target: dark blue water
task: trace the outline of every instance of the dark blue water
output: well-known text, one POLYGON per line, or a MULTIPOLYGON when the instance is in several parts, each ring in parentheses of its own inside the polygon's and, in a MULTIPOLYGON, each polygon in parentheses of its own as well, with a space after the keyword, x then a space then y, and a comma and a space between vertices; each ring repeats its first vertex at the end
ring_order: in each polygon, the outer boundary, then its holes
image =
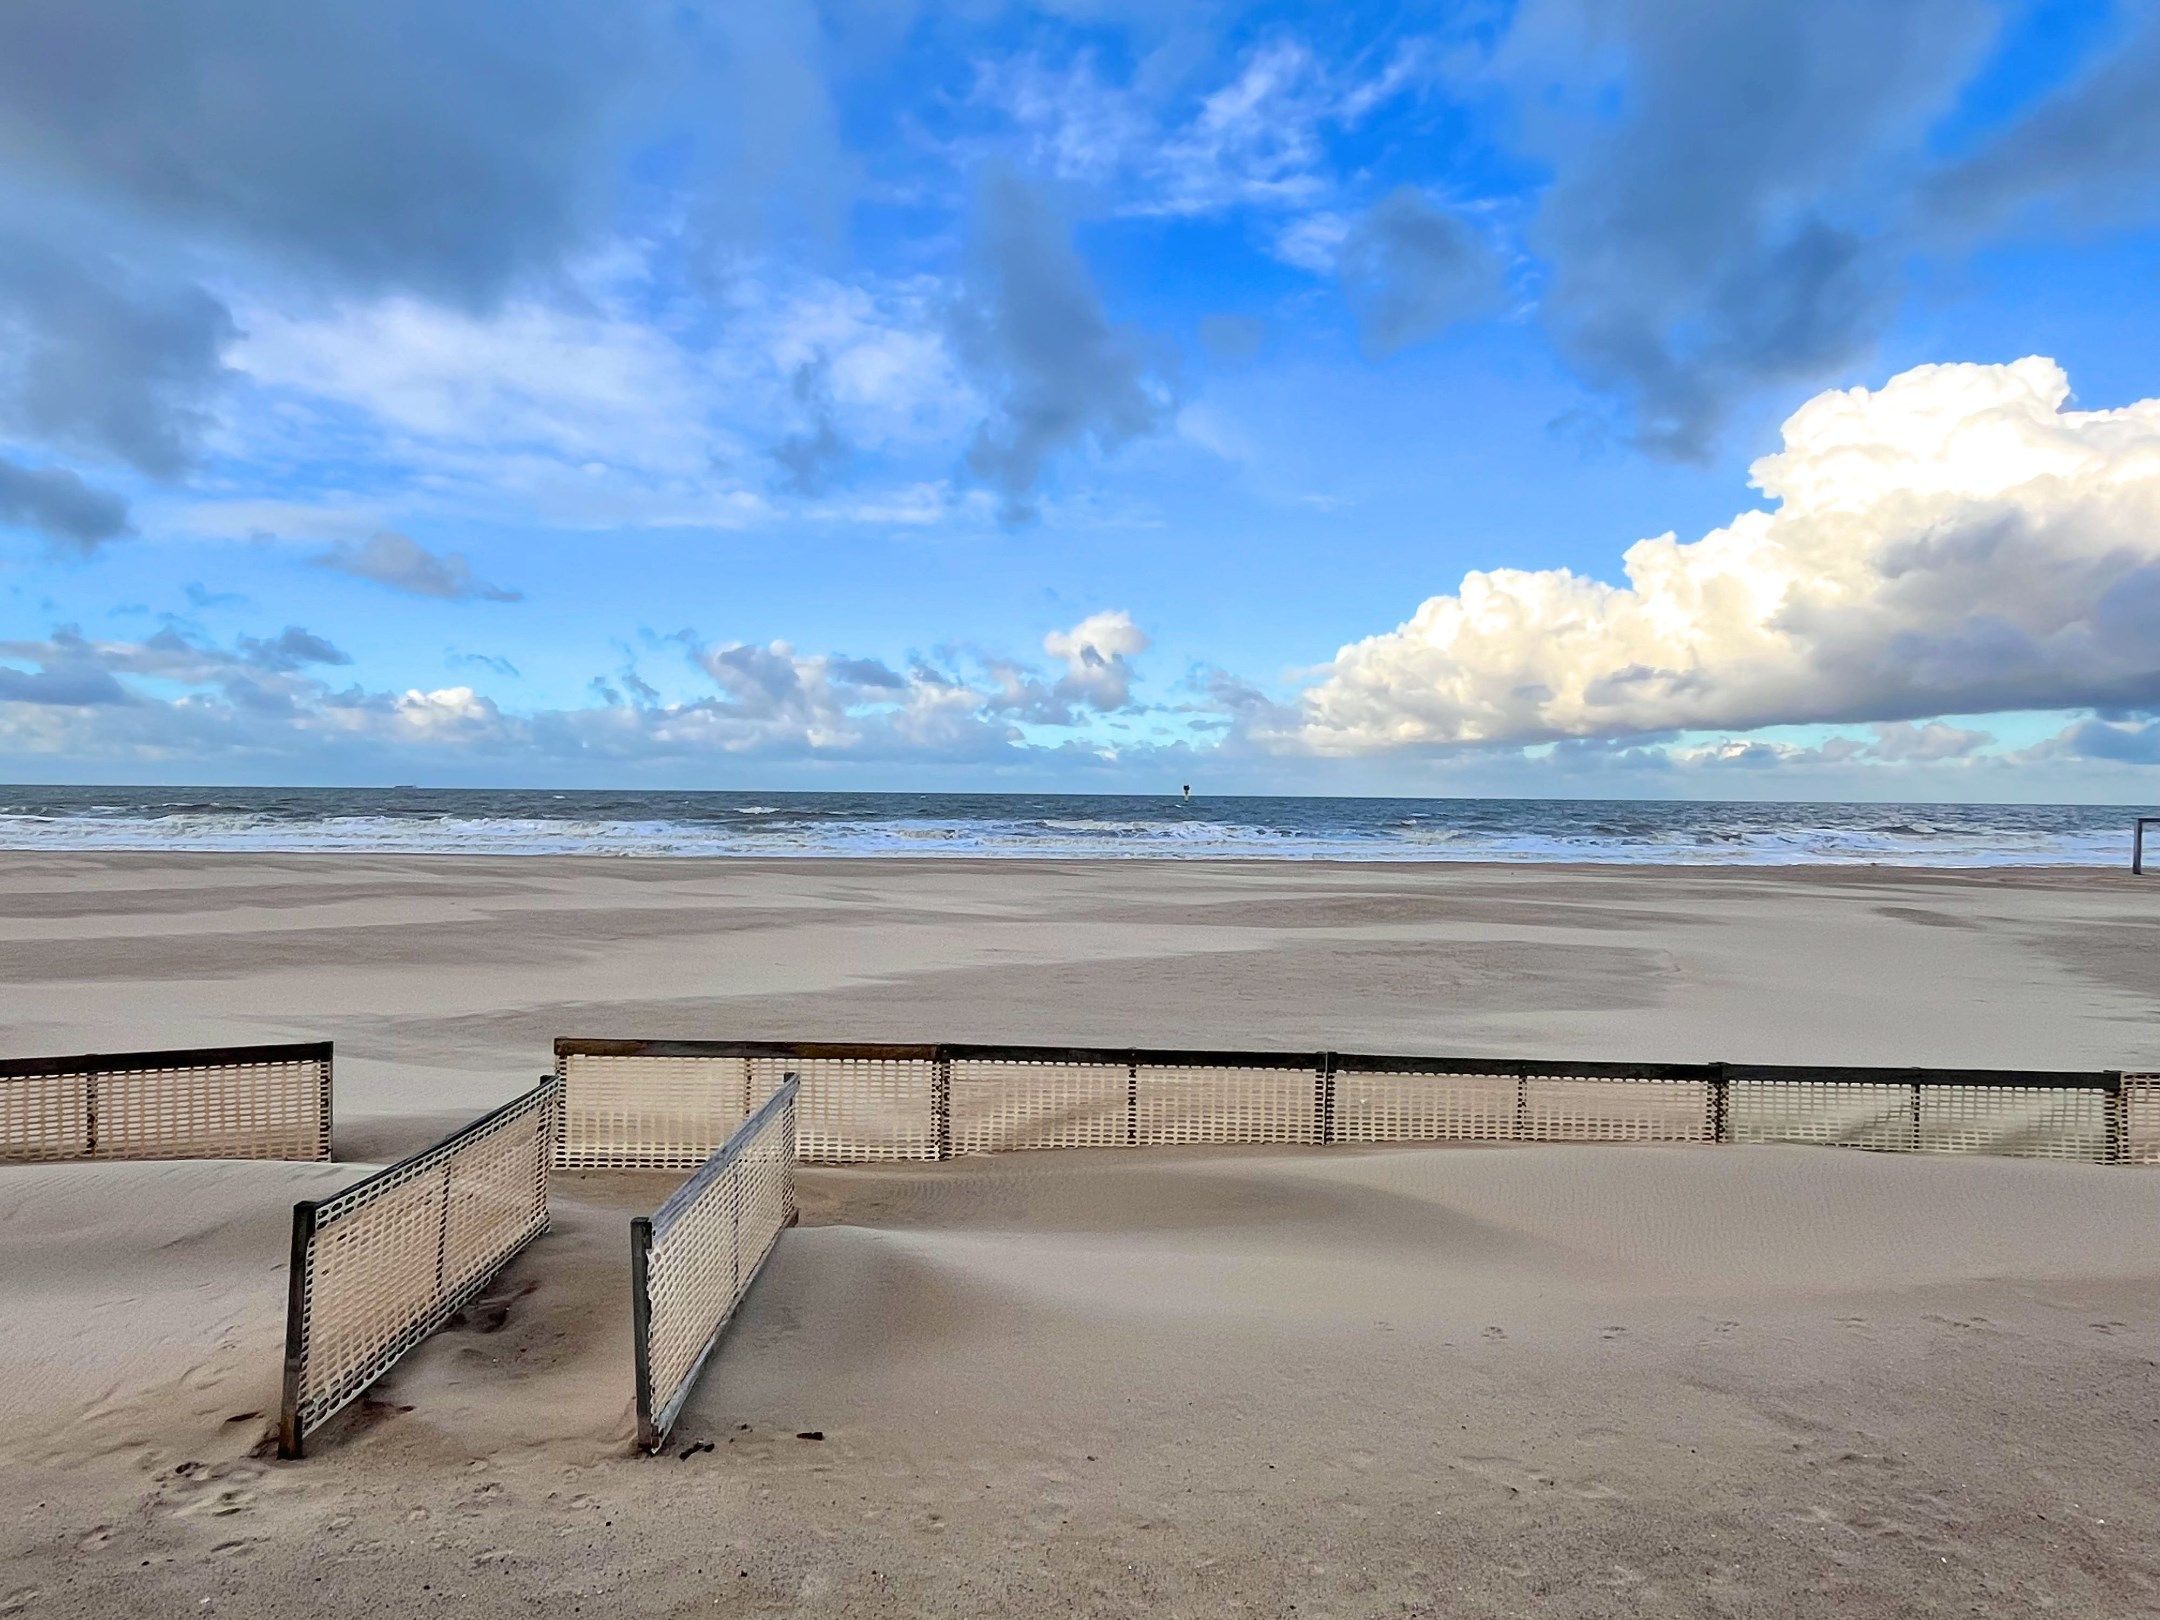
POLYGON ((153 849, 739 856, 905 856, 1798 863, 1880 863, 1927 866, 2126 863, 2132 811, 2114 807, 1736 803, 1536 800, 1068 796, 1023 794, 898 794, 481 790, 0 787, 0 849, 153 849))

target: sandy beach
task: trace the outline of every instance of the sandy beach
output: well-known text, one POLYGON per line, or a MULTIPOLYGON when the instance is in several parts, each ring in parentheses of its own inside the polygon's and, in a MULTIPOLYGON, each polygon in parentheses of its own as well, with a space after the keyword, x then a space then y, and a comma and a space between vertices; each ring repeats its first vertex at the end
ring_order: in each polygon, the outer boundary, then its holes
POLYGON ((2160 1612, 2160 1172, 1779 1148, 1524 1147, 1071 1153, 803 1172, 804 1225, 785 1237, 663 1458, 631 1455, 626 1220, 666 1196, 668 1175, 580 1174, 557 1181, 554 1229, 300 1464, 270 1461, 289 1211, 531 1085, 555 1035, 1023 1040, 1665 1059, 2160 1069, 2160 888, 2113 871, 1669 868, 29 854, 0 861, 0 1054, 327 1038, 338 1043, 336 1164, 0 1166, 0 1615, 526 1613, 1888 1615, 2160 1612))

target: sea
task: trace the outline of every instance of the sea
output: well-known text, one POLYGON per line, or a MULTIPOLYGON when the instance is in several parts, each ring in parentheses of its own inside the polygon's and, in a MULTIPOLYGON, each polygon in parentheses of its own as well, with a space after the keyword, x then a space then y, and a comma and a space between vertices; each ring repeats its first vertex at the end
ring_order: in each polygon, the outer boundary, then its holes
POLYGON ((903 857, 1659 863, 1953 866, 2126 865, 2137 809, 2105 806, 1798 803, 1504 799, 689 791, 573 791, 473 789, 0 786, 0 851, 102 850, 728 857, 903 857))

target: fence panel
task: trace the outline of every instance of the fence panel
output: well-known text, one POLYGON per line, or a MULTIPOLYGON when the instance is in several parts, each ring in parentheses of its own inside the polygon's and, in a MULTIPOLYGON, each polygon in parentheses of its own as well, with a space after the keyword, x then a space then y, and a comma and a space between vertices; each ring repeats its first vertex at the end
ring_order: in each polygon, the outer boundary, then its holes
POLYGON ((805 1162, 923 1159, 1010 1149, 1155 1145, 1447 1141, 1810 1143, 1903 1151, 1984 1153, 2101 1162, 2160 1162, 2160 1076, 2083 1072, 1612 1062, 1005 1045, 883 1045, 805 1042, 601 1042, 558 1040, 558 1066, 569 1087, 564 1163, 679 1166, 707 1153, 790 1072, 799 1072, 798 1155, 805 1162))
POLYGON ((548 1228, 548 1172, 556 1150, 562 1084, 553 1078, 441 1141, 326 1199, 295 1204, 279 1453, 302 1456, 306 1437, 359 1395, 406 1352, 467 1304, 508 1261, 548 1228))
POLYGON ((957 1154, 1031 1149, 1124 1147, 1138 1141, 1137 1078, 1135 1065, 1124 1059, 1003 1059, 956 1057, 949 1061, 951 1150, 957 1154))
POLYGON ((1514 1076, 1450 1072, 1434 1068, 1382 1070, 1355 1059, 1344 1059, 1336 1077, 1335 1140, 1346 1142, 1508 1141, 1518 1139, 1521 1082, 1514 1076))
POLYGON ((558 1053, 557 1072, 564 1084, 564 1119, 558 1167, 690 1169, 702 1163, 726 1141, 764 1093, 754 1093, 750 1059, 742 1056, 664 1055, 637 1053, 558 1053))
POLYGON ((648 1452, 663 1444, 706 1362, 783 1230, 797 1219, 793 1171, 798 1152, 799 1081, 788 1074, 774 1092, 655 1214, 632 1222, 633 1324, 638 1442, 648 1452))
POLYGON ((564 1141, 557 1163, 562 1168, 692 1168, 705 1162, 790 1073, 799 1076, 797 1152, 803 1162, 860 1162, 941 1158, 950 1152, 949 1133, 939 1118, 943 1068, 935 1047, 845 1043, 711 1043, 656 1041, 564 1041, 557 1040, 557 1074, 564 1082, 564 1141))
POLYGON ((1311 1143, 1321 1140, 1320 1097, 1324 1078, 1320 1062, 1311 1054, 1272 1059, 1264 1054, 1154 1054, 1146 1054, 1137 1065, 1137 1145, 1311 1143))
POLYGON ((2160 1074, 2139 1073, 2122 1075, 2119 1103, 2119 1130, 2120 1156, 2125 1163, 2160 1164, 2160 1074))
POLYGON ((1909 1151, 1915 1147, 1913 1088, 1908 1084, 1810 1080, 1734 1079, 1729 1084, 1727 1108, 1727 1140, 1755 1144, 1789 1143, 1840 1146, 1890 1151, 1909 1151))
POLYGON ((2108 1156, 2110 1097, 2100 1090, 1949 1084, 1920 1086, 1916 1140, 1918 1151, 2061 1159, 2084 1162, 2105 1161, 2108 1156))
POLYGON ((330 1158, 332 1045, 325 1042, 41 1058, 0 1062, 0 1160, 25 1161, 182 1159, 187 1158, 323 1160, 330 1158))

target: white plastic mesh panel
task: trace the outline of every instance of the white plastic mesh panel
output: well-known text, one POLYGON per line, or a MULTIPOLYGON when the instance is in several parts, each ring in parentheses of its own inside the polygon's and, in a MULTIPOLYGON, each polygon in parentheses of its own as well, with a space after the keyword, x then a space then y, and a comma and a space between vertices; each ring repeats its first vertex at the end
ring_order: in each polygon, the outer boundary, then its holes
POLYGON ((1136 1120, 1131 1104, 1132 1082, 1126 1062, 1083 1063, 956 1059, 951 1064, 951 1134, 956 1154, 1027 1149, 1121 1147, 1132 1142, 1136 1120))
POLYGON ((87 1077, 80 1074, 26 1076, 0 1079, 0 1161, 49 1161, 91 1157, 87 1077))
POLYGON ((2121 1155, 2124 1162, 2143 1164, 2160 1164, 2160 1074, 2125 1074, 2122 1080, 2121 1105, 2122 1114, 2121 1155))
POLYGON ((316 1161, 330 1157, 329 1061, 313 1056, 252 1061, 175 1061, 157 1068, 91 1067, 62 1074, 0 1077, 0 1160, 243 1158, 316 1161))
POLYGON ((558 1085, 550 1081, 478 1129, 447 1140, 316 1206, 312 1240, 297 1262, 303 1267, 297 1384, 291 1391, 300 1435, 317 1427, 462 1306, 508 1259, 546 1228, 548 1179, 558 1085))
POLYGON ((2107 1094, 2099 1090, 1997 1086, 1928 1085, 1920 1088, 1916 1145, 1919 1151, 1945 1153, 1958 1152, 2102 1162, 2107 1156, 2107 1094))
POLYGON ((1733 1080, 1728 1090, 1727 1137, 1735 1143, 1802 1143, 1897 1151, 1909 1150, 1915 1145, 1911 1086, 1903 1084, 1797 1080, 1733 1080))
POLYGON ((761 1057, 749 1059, 755 1104, 774 1094, 790 1072, 799 1075, 795 1133, 797 1160, 808 1163, 838 1163, 938 1158, 938 1135, 932 1107, 936 1065, 928 1058, 812 1057, 761 1057))
POLYGON ((1137 1075, 1137 1141, 1141 1145, 1231 1143, 1310 1143, 1318 1140, 1318 1072, 1315 1066, 1296 1068, 1141 1063, 1137 1075))
POLYGON ((1345 1142, 1440 1141, 1506 1141, 1517 1136, 1518 1083, 1513 1077, 1443 1073, 1360 1071, 1351 1067, 1337 1071, 1334 1122, 1336 1140, 1345 1142))
POLYGON ((564 1084, 564 1121, 558 1165, 567 1168, 693 1168, 709 1158, 771 1090, 753 1084, 750 1059, 726 1056, 633 1056, 565 1054, 557 1065, 564 1084))
POLYGON ((1601 1142, 1624 1141, 1677 1142, 1704 1141, 1711 1138, 1710 1087, 1706 1081, 1661 1079, 1573 1079, 1562 1076, 1535 1076, 1525 1081, 1522 1139, 1551 1142, 1601 1142))
POLYGON ((716 1175, 686 1203, 663 1210, 666 1226, 655 1225, 644 1266, 647 1305, 644 1356, 650 1409, 640 1414, 642 1438, 652 1445, 665 1430, 712 1342, 740 1303, 780 1234, 795 1218, 794 1175, 797 1105, 779 1107, 716 1175))

